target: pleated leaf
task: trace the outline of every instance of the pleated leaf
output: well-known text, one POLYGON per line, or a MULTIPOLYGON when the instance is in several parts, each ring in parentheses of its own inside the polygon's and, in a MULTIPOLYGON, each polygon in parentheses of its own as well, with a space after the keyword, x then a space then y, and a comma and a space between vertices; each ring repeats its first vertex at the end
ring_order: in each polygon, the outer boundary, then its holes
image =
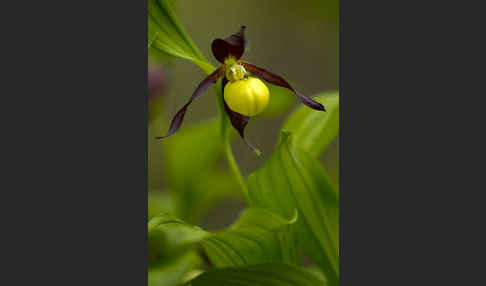
POLYGON ((191 281, 189 285, 194 286, 325 286, 328 284, 304 268, 282 262, 265 262, 267 263, 256 264, 247 266, 227 268, 214 268, 202 274, 195 279, 191 281))
POLYGON ((148 260, 149 268, 151 268, 163 261, 170 261, 190 250, 205 237, 210 234, 198 227, 187 224, 180 220, 169 214, 162 214, 154 217, 148 222, 148 260))
POLYGON ((264 209, 250 208, 243 212, 234 225, 223 231, 215 233, 210 233, 200 228, 186 223, 170 215, 166 214, 156 216, 149 221, 148 230, 149 251, 151 255, 149 265, 153 265, 162 258, 173 257, 194 248, 200 242, 204 251, 213 265, 219 267, 238 266, 272 260, 280 260, 296 264, 298 263, 298 254, 295 239, 295 232, 291 229, 297 220, 297 214, 295 210, 290 220, 284 219, 264 209))
POLYGON ((326 107, 326 112, 317 112, 304 106, 300 106, 287 120, 284 124, 282 129, 293 133, 294 143, 315 156, 319 155, 338 134, 339 132, 339 97, 338 92, 326 92, 313 97, 316 100, 322 103, 326 107))
POLYGON ((173 246, 180 245, 189 244, 198 242, 209 234, 200 228, 199 227, 190 225, 176 218, 169 214, 163 214, 154 217, 149 221, 148 226, 148 232, 149 238, 159 234, 164 234, 164 235, 169 246, 173 246))
POLYGON ((295 244, 295 240, 294 233, 291 228, 297 219, 297 213, 295 213, 293 218, 289 220, 284 219, 264 209, 253 208, 249 208, 242 213, 237 222, 228 229, 224 231, 211 235, 203 240, 202 244, 205 251, 214 266, 219 267, 240 266, 257 263, 270 260, 280 260, 292 263, 297 264, 297 250, 295 244))
POLYGON ((251 206, 265 208, 283 217, 290 217, 296 208, 298 210, 299 218, 295 225, 297 233, 299 245, 317 263, 328 279, 330 285, 338 285, 338 275, 339 271, 338 264, 338 248, 339 206, 337 190, 330 180, 323 168, 313 155, 293 144, 295 139, 288 133, 283 132, 280 144, 263 167, 250 175, 248 179, 250 203, 251 206))

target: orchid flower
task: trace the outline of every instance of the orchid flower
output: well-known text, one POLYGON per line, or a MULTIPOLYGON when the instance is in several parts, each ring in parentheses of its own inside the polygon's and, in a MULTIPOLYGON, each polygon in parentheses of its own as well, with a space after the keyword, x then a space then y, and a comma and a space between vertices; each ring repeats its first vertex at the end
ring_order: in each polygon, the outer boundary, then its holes
POLYGON ((281 77, 269 71, 249 63, 240 60, 244 52, 246 43, 244 35, 245 26, 242 26, 239 32, 235 33, 224 39, 215 39, 212 43, 211 47, 214 56, 222 65, 202 81, 198 86, 187 103, 177 112, 172 121, 168 132, 165 136, 155 137, 158 139, 164 138, 169 136, 176 132, 180 127, 183 121, 184 116, 188 107, 197 96, 203 92, 210 86, 222 78, 223 100, 225 110, 229 117, 232 125, 238 132, 241 137, 248 146, 258 154, 261 153, 245 139, 244 130, 251 117, 260 113, 265 109, 269 102, 270 93, 268 89, 262 80, 274 85, 280 86, 291 90, 298 98, 302 103, 311 108, 320 111, 325 111, 324 105, 298 92, 286 81, 281 77))

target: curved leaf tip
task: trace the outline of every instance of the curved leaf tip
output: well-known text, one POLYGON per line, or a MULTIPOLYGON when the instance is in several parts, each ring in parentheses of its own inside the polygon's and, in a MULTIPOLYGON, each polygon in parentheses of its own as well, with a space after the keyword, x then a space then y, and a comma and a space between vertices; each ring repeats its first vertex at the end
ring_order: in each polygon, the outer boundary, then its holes
POLYGON ((295 224, 293 223, 297 222, 298 218, 298 210, 296 207, 294 210, 294 214, 290 220, 289 219, 289 224, 295 224))

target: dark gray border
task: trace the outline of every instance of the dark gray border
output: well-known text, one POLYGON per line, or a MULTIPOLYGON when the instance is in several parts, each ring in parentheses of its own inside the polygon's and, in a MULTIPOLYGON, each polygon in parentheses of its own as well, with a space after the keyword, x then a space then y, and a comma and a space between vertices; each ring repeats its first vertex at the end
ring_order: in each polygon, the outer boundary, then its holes
POLYGON ((341 1, 340 46, 340 64, 341 128, 340 141, 341 191, 340 195, 341 237, 340 257, 342 286, 359 285, 483 285, 485 280, 482 274, 484 250, 484 147, 484 92, 483 81, 484 43, 484 17, 480 15, 484 9, 471 7, 472 2, 457 4, 433 1, 341 1), (473 66, 480 67, 479 72, 473 66))
POLYGON ((1 9, 3 27, 1 51, 2 61, 1 107, 2 111, 2 173, 0 198, 2 226, 2 257, 4 269, 0 285, 147 285, 147 100, 147 1, 40 1, 13 3, 1 9))

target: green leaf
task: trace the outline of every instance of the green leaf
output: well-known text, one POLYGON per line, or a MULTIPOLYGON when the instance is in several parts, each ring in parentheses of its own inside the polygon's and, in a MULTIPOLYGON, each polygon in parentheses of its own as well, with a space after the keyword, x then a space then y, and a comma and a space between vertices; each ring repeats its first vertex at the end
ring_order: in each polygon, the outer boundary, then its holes
POLYGON ((281 130, 292 132, 295 144, 308 151, 315 156, 319 155, 338 134, 339 132, 339 97, 338 92, 326 92, 313 97, 316 100, 325 106, 326 112, 319 112, 302 105, 292 114, 284 124, 281 130))
POLYGON ((200 241, 204 251, 214 265, 218 267, 233 266, 239 266, 273 260, 280 260, 296 264, 298 263, 298 254, 295 242, 295 233, 291 228, 297 220, 297 215, 295 211, 291 220, 286 220, 264 209, 250 208, 244 211, 235 224, 223 231, 212 234, 198 227, 190 225, 168 214, 159 215, 151 219, 148 225, 149 265, 153 265, 163 259, 175 257, 186 251, 193 249, 200 241))
POLYGON ((208 74, 214 71, 214 67, 209 63, 187 35, 178 20, 173 10, 171 1, 167 0, 148 0, 148 47, 161 53, 192 61, 196 64, 208 74))
POLYGON ((182 245, 188 245, 196 243, 209 234, 200 228, 199 227, 190 225, 180 220, 169 214, 163 214, 153 217, 148 223, 148 232, 149 240, 157 236, 163 236, 164 240, 166 246, 173 248, 178 247, 182 245))
POLYGON ((290 217, 294 209, 298 210, 299 218, 295 226, 298 236, 299 246, 307 252, 325 273, 330 285, 338 285, 338 275, 339 271, 338 264, 338 248, 339 206, 337 190, 330 180, 325 171, 316 159, 306 151, 294 145, 292 136, 288 133, 283 132, 280 146, 274 152, 263 167, 250 175, 248 179, 249 187, 250 206, 265 208, 283 217, 290 217))
POLYGON ((148 272, 148 286, 172 286, 181 285, 187 273, 193 268, 201 264, 199 257, 193 252, 188 252, 184 254, 169 262, 158 265, 149 269, 148 272))
POLYGON ((257 263, 270 260, 282 260, 291 263, 297 264, 297 250, 295 244, 294 233, 291 228, 293 223, 297 220, 297 212, 291 220, 286 220, 264 209, 250 208, 244 211, 236 223, 226 230, 209 236, 203 240, 202 244, 205 251, 212 263, 217 267, 240 266, 257 263))
POLYGON ((190 250, 205 237, 210 234, 198 227, 187 224, 171 215, 167 214, 164 214, 153 217, 148 224, 148 263, 150 268, 162 261, 170 260, 175 258, 190 250))
POLYGON ((214 268, 202 274, 195 279, 190 281, 190 285, 195 286, 282 286, 326 286, 326 282, 320 279, 308 271, 304 268, 281 262, 269 262, 241 267, 227 268, 214 268))

